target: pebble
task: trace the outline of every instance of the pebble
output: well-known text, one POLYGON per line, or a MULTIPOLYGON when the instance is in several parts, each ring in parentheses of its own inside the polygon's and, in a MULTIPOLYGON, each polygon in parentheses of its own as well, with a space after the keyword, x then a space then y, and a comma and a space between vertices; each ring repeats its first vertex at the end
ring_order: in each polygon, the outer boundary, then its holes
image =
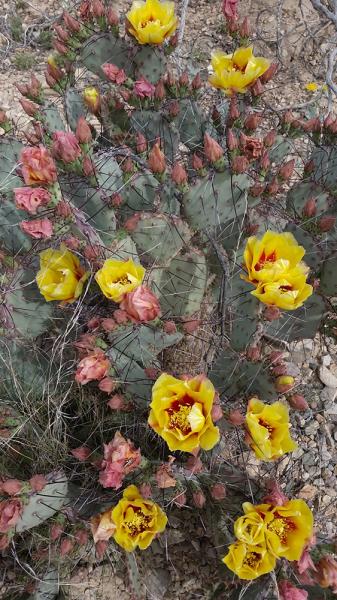
POLYGON ((326 366, 322 365, 321 365, 318 372, 319 376, 320 379, 323 384, 330 388, 337 388, 337 379, 333 374, 326 366))

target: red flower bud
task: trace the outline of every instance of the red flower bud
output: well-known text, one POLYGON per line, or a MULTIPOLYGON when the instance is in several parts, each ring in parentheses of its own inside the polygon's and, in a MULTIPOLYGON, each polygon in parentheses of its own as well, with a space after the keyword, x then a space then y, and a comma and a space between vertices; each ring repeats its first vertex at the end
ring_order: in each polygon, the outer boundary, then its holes
POLYGON ((329 112, 327 116, 324 120, 323 124, 324 128, 325 128, 329 129, 332 124, 334 123, 335 119, 333 113, 329 112))
POLYGON ((118 26, 119 22, 119 18, 118 15, 115 10, 111 7, 110 7, 108 11, 107 18, 109 25, 113 27, 118 26))
POLYGON ((262 170, 266 172, 269 168, 270 166, 270 160, 269 156, 267 152, 264 152, 261 158, 260 162, 260 166, 262 170))
POLYGON ((137 226, 138 222, 139 221, 141 217, 140 213, 136 213, 130 217, 124 224, 124 228, 128 231, 130 232, 134 231, 137 226))
POLYGON ((84 175, 88 177, 90 177, 94 175, 95 173, 95 166, 93 162, 89 156, 87 154, 83 159, 82 166, 84 175))
POLYGON ((238 174, 245 173, 249 167, 249 163, 248 159, 244 156, 235 156, 232 160, 231 166, 232 168, 233 173, 238 174))
POLYGON ((54 64, 49 62, 48 61, 47 68, 47 73, 57 82, 59 81, 63 78, 64 74, 62 70, 54 64))
POLYGON ((281 166, 281 167, 278 172, 278 176, 284 181, 288 181, 291 177, 293 174, 295 166, 296 161, 295 159, 291 159, 281 166))
POLYGON ((203 508, 206 502, 206 498, 202 491, 200 490, 196 490, 198 491, 193 492, 193 501, 196 508, 201 509, 203 508))
POLYGON ((64 556, 68 554, 72 551, 74 546, 74 542, 68 537, 61 539, 60 548, 60 556, 64 556))
POLYGON ((276 136, 277 131, 274 129, 270 131, 269 131, 267 135, 265 137, 263 141, 265 147, 267 148, 273 146, 274 142, 275 144, 276 136))
POLYGON ((250 90, 252 94, 252 96, 256 97, 261 96, 264 91, 264 88, 260 80, 261 79, 257 79, 255 83, 251 86, 250 90))
POLYGON ((218 483, 213 485, 210 491, 212 497, 216 500, 223 500, 226 496, 226 489, 224 485, 220 483, 218 483))
POLYGON ((282 362, 284 357, 283 352, 279 351, 273 351, 268 355, 268 359, 271 364, 278 364, 282 362))
POLYGON ((261 116, 255 113, 250 113, 245 119, 244 123, 244 127, 249 130, 253 131, 257 128, 261 120, 261 116))
POLYGON ((192 168, 198 171, 202 169, 203 169, 204 165, 202 160, 195 152, 192 157, 192 168))
POLYGON ((294 122, 295 118, 292 112, 287 110, 283 116, 283 120, 282 118, 284 124, 291 124, 294 122))
POLYGON ((174 118, 175 117, 179 114, 180 110, 180 106, 178 101, 176 100, 172 100, 169 104, 168 110, 170 117, 174 118))
POLYGON ((45 74, 45 79, 48 86, 52 89, 54 88, 57 83, 57 82, 47 71, 45 74))
POLYGON ((250 361, 255 362, 259 360, 261 356, 261 349, 257 346, 251 346, 247 348, 246 353, 247 359, 250 361))
POLYGON ((233 130, 232 129, 228 129, 226 138, 227 140, 227 146, 230 151, 234 150, 238 148, 238 140, 233 130))
POLYGON ((240 117, 240 114, 238 106, 238 101, 236 95, 233 95, 230 100, 229 112, 228 115, 230 122, 232 122, 236 120, 240 117))
POLYGON ((28 93, 28 85, 26 84, 15 84, 16 87, 20 93, 24 96, 26 96, 28 93))
POLYGON ((182 166, 179 162, 175 162, 172 169, 171 175, 173 182, 180 186, 184 185, 186 184, 188 179, 186 171, 183 165, 182 166))
POLYGON ((164 332, 168 334, 175 333, 177 330, 177 328, 174 322, 172 321, 166 321, 164 324, 163 328, 164 332))
POLYGON ((154 173, 161 174, 165 172, 166 168, 166 162, 164 153, 160 149, 159 143, 157 142, 150 151, 148 159, 148 166, 150 170, 154 173))
POLYGON ((78 120, 77 124, 76 133, 77 138, 79 142, 83 144, 86 143, 90 142, 92 138, 90 126, 88 124, 86 120, 82 115, 78 120))
POLYGON ((331 215, 326 215, 322 217, 321 218, 319 222, 319 228, 321 232, 327 232, 334 228, 336 219, 336 217, 331 215))
POLYGON ((105 16, 105 10, 104 6, 100 0, 93 0, 92 5, 92 12, 95 17, 98 18, 105 16))
POLYGON ((154 93, 154 98, 158 100, 162 100, 165 98, 166 94, 165 87, 162 79, 160 79, 156 85, 154 93))
POLYGON ((184 492, 180 492, 173 500, 174 504, 179 507, 181 507, 186 506, 187 500, 186 495, 184 492))
POLYGON ((200 72, 196 74, 196 75, 192 81, 192 88, 193 90, 197 90, 201 88, 203 85, 203 83, 201 77, 200 72))
POLYGON ((280 188, 280 187, 275 177, 268 185, 266 189, 266 193, 269 195, 273 196, 277 194, 280 188))
POLYGON ((39 111, 39 105, 36 104, 25 98, 20 98, 20 103, 23 109, 28 116, 34 117, 39 111))
POLYGON ((253 197, 258 197, 262 195, 265 189, 265 188, 264 184, 256 182, 250 189, 249 187, 249 194, 253 197))
POLYGON ((248 38, 250 34, 250 27, 248 19, 248 17, 245 17, 239 29, 240 36, 244 38, 248 38))
POLYGON ((63 20, 66 26, 71 32, 75 33, 79 31, 81 26, 81 24, 66 11, 64 11, 63 14, 63 20))
POLYGON ((147 141, 144 135, 139 132, 136 135, 136 147, 137 153, 141 154, 146 152, 147 150, 147 141))
POLYGON ((281 313, 280 309, 276 306, 267 306, 263 314, 264 319, 270 322, 276 320, 280 318, 281 313))
POLYGON ((313 160, 309 160, 304 166, 304 174, 306 175, 310 175, 315 169, 315 164, 313 160))
POLYGON ((66 43, 69 41, 70 37, 69 33, 65 30, 59 25, 54 25, 54 29, 57 35, 59 40, 66 43))
POLYGON ((60 537, 64 530, 64 526, 60 524, 56 523, 50 527, 50 537, 51 541, 55 541, 60 537))
POLYGON ((271 64, 267 70, 260 78, 261 82, 264 84, 268 83, 274 76, 276 73, 278 69, 278 64, 276 63, 271 63, 271 64))
POLYGON ((317 209, 316 204, 316 200, 313 198, 309 198, 304 206, 303 211, 303 216, 308 217, 312 217, 316 215, 317 209))
POLYGON ((303 127, 304 131, 311 133, 318 132, 322 131, 321 130, 321 123, 319 118, 315 117, 304 122, 303 127))
POLYGON ((179 82, 180 86, 185 86, 185 87, 189 85, 189 79, 188 74, 185 70, 179 78, 179 82))
POLYGON ((227 418, 230 423, 235 426, 241 426, 245 421, 245 417, 239 410, 235 409, 235 410, 230 411, 227 418))
POLYGON ((222 148, 215 139, 211 137, 208 133, 204 133, 204 150, 206 158, 213 164, 219 160, 223 157, 224 152, 222 148))
POLYGON ((134 165, 132 160, 131 157, 126 157, 121 164, 121 168, 124 173, 133 173, 134 169, 134 165))
POLYGON ((67 54, 68 50, 67 46, 62 42, 57 39, 54 39, 53 42, 53 46, 59 53, 63 55, 67 54))
POLYGON ((115 193, 113 194, 112 194, 111 198, 110 198, 112 206, 116 208, 118 208, 123 203, 123 199, 121 195, 119 193, 115 193))
POLYGON ((285 364, 280 363, 274 367, 272 371, 273 375, 279 377, 277 376, 286 375, 287 373, 288 366, 285 364))
POLYGON ((287 397, 287 399, 291 407, 296 410, 303 411, 308 410, 309 406, 303 395, 298 394, 294 394, 292 395, 287 397))

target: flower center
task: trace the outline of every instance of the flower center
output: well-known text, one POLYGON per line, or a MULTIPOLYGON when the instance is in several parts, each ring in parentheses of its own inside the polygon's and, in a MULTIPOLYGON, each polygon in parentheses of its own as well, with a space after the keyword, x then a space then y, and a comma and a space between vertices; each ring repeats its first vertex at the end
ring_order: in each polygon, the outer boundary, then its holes
POLYGON ((268 255, 263 251, 261 255, 259 260, 255 266, 255 271, 259 271, 263 268, 265 267, 266 263, 274 263, 276 260, 276 251, 274 251, 270 254, 268 255))
POLYGON ((113 283, 113 284, 128 285, 130 283, 131 283, 127 275, 125 275, 120 278, 116 279, 113 283))
POLYGON ((152 22, 154 22, 158 24, 158 25, 162 25, 161 24, 160 20, 156 18, 152 15, 150 17, 140 23, 140 27, 143 28, 147 27, 148 24, 152 22))
POLYGON ((133 510, 133 515, 131 519, 124 521, 124 526, 128 531, 128 532, 131 537, 135 537, 139 534, 147 530, 151 521, 151 517, 143 513, 141 509, 134 507, 133 510))
POLYGON ((271 425, 271 424, 265 421, 265 420, 261 418, 260 417, 258 421, 261 426, 268 430, 269 434, 269 436, 270 438, 272 434, 274 430, 274 429, 271 425))
POLYGON ((183 435, 186 435, 192 431, 190 423, 188 417, 192 409, 193 404, 193 400, 187 396, 179 400, 175 401, 172 405, 167 411, 169 415, 169 424, 170 428, 175 429, 179 429, 183 435))
POLYGON ((258 566, 261 560, 261 555, 255 552, 249 552, 245 557, 243 562, 243 566, 247 566, 255 570, 258 566))
POLYGON ((288 519, 283 518, 281 517, 276 518, 268 524, 267 528, 278 536, 282 543, 285 544, 287 540, 287 535, 289 531, 296 529, 296 527, 294 523, 288 519))

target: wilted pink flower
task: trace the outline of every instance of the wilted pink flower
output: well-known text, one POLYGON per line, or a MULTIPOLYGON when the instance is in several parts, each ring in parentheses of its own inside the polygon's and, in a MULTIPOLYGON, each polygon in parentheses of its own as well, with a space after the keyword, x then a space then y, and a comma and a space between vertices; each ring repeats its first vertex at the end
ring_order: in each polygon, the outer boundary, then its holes
POLYGON ((263 144, 262 140, 253 137, 247 136, 241 132, 240 137, 240 146, 243 153, 249 160, 254 160, 261 157, 263 149, 263 144))
POLYGON ((116 81, 116 77, 119 71, 120 70, 118 66, 111 63, 106 63, 101 66, 101 68, 105 75, 111 82, 115 82, 116 81))
POLYGON ((64 526, 58 523, 54 523, 50 528, 50 537, 51 541, 55 541, 60 537, 64 530, 64 526))
POLYGON ((197 508, 202 509, 204 506, 206 502, 206 500, 205 496, 201 490, 196 490, 198 491, 193 492, 193 500, 194 504, 197 508))
POLYGON ((190 471, 192 474, 196 474, 202 472, 204 468, 203 464, 200 458, 196 456, 190 456, 187 461, 185 466, 186 470, 190 471))
POLYGON ((29 482, 34 492, 39 492, 44 489, 44 488, 47 484, 48 483, 45 477, 41 474, 37 474, 30 478, 29 482))
POLYGON ((125 295, 120 305, 121 309, 126 311, 128 315, 138 322, 148 322, 154 320, 161 314, 159 302, 157 298, 150 289, 143 285, 141 285, 132 292, 125 295))
POLYGON ((79 339, 75 342, 74 341, 74 346, 83 353, 84 352, 85 354, 89 353, 95 349, 96 338, 93 334, 85 333, 87 334, 82 334, 79 339))
POLYGON ((46 190, 42 188, 21 187, 23 188, 14 188, 15 204, 18 209, 24 210, 31 214, 36 214, 39 207, 47 205, 50 201, 51 197, 50 193, 46 190))
POLYGON ((71 132, 55 131, 53 135, 52 151, 54 155, 65 163, 69 163, 73 162, 78 159, 81 154, 81 149, 78 141, 75 134, 71 132))
POLYGON ((152 493, 152 489, 150 484, 145 482, 139 485, 139 491, 142 497, 146 499, 151 497, 152 493))
POLYGON ((278 484, 276 480, 272 480, 267 483, 268 489, 268 494, 263 498, 263 502, 272 504, 274 506, 281 506, 289 500, 282 491, 278 484))
POLYGON ((22 221, 20 224, 20 228, 27 234, 36 239, 44 239, 52 237, 53 233, 53 227, 52 222, 47 218, 42 219, 38 219, 31 221, 22 221))
POLYGON ((115 330, 117 325, 116 321, 112 318, 104 318, 103 320, 102 318, 101 325, 102 329, 106 332, 110 332, 115 330))
POLYGON ((22 484, 19 480, 15 479, 9 479, 5 481, 0 483, 0 490, 1 490, 5 493, 11 496, 14 496, 20 492, 22 488, 22 484))
POLYGON ((212 497, 216 500, 223 500, 226 496, 226 489, 224 485, 220 483, 218 483, 213 485, 210 491, 212 497))
POLYGON ((98 386, 100 390, 107 393, 111 393, 115 388, 116 386, 116 382, 110 377, 106 377, 100 381, 98 386))
POLYGON ((288 403, 289 401, 290 406, 296 410, 303 411, 308 410, 309 406, 303 395, 299 394, 294 394, 287 397, 288 403))
POLYGON ((70 451, 73 456, 78 460, 82 462, 86 461, 92 453, 91 449, 89 447, 85 446, 80 446, 70 451))
POLYGON ((60 555, 63 556, 67 555, 68 554, 72 551, 74 546, 74 542, 68 537, 66 537, 62 539, 60 545, 60 555))
POLYGON ((172 470, 170 464, 167 464, 163 463, 158 469, 156 472, 155 476, 157 484, 160 489, 165 489, 176 486, 176 481, 174 477, 172 477, 172 470))
POLYGON ((309 570, 317 571, 315 564, 314 564, 307 546, 304 550, 300 558, 296 563, 297 569, 300 575, 301 575, 308 571, 309 570))
POLYGON ((237 6, 238 0, 223 0, 222 7, 223 13, 226 19, 232 19, 236 20, 238 17, 237 10, 237 6))
POLYGON ((75 380, 82 385, 84 385, 91 381, 96 380, 100 380, 104 378, 107 374, 110 367, 110 363, 106 356, 102 350, 97 347, 92 353, 82 359, 79 364, 75 376, 75 380))
POLYGON ((284 580, 278 583, 278 588, 280 600, 307 600, 309 594, 304 590, 297 588, 289 581, 284 580))
POLYGON ((122 482, 125 476, 135 470, 139 465, 141 461, 141 454, 139 449, 136 450, 131 441, 124 439, 124 438, 118 430, 115 434, 114 439, 108 444, 104 444, 104 459, 101 465, 101 470, 99 476, 99 481, 102 486, 111 488, 118 489, 122 486, 122 482))
POLYGON ((317 579, 320 585, 324 588, 330 587, 335 595, 337 592, 337 561, 332 555, 326 555, 320 559, 317 565, 318 570, 317 579))
POLYGON ((136 81, 134 86, 133 91, 136 95, 137 96, 141 98, 152 97, 154 94, 155 90, 155 86, 149 82, 149 81, 144 78, 141 79, 136 81))
POLYGON ((245 421, 245 417, 239 410, 235 409, 235 410, 230 411, 227 418, 230 423, 235 426, 241 426, 245 421))
POLYGON ((16 498, 11 499, 0 502, 0 533, 6 533, 15 526, 19 519, 23 508, 23 505, 20 499, 16 498))
POLYGON ((116 309, 113 314, 114 315, 114 319, 118 325, 127 323, 130 319, 129 315, 128 314, 125 310, 120 309, 116 309))
POLYGON ((22 164, 22 174, 26 185, 36 185, 54 183, 57 179, 56 166, 48 149, 42 146, 37 147, 28 147, 23 149, 20 156, 20 160, 22 164))

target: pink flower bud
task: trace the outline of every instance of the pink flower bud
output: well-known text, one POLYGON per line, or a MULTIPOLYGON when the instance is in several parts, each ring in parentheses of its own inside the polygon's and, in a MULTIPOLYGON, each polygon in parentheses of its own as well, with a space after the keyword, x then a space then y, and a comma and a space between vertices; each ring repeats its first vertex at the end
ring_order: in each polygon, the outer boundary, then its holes
POLYGON ((70 553, 73 549, 74 545, 74 542, 68 537, 66 537, 61 540, 60 547, 59 552, 60 550, 60 556, 65 556, 70 553))
POLYGON ((294 122, 295 118, 295 117, 291 111, 286 111, 283 116, 283 122, 284 124, 288 124, 290 125, 294 122))
POLYGON ((213 499, 220 501, 224 499, 226 496, 226 489, 224 485, 220 483, 216 483, 218 484, 214 484, 210 490, 211 495, 213 499))
POLYGON ((64 43, 57 39, 54 39, 53 42, 53 47, 62 55, 66 55, 68 51, 68 49, 66 45, 64 43))
POLYGON ((278 583, 278 589, 280 600, 307 600, 308 596, 308 592, 302 589, 295 587, 290 581, 284 580, 278 583))
POLYGON ((110 363, 108 359, 100 348, 96 348, 92 353, 82 359, 79 364, 75 376, 75 380, 82 385, 84 385, 91 381, 96 380, 100 380, 106 377, 107 374, 110 367, 110 363))
POLYGON ((90 329, 95 329, 99 327, 101 322, 101 319, 98 317, 94 317, 88 321, 87 326, 90 329))
POLYGON ((270 130, 264 138, 263 142, 265 147, 267 148, 272 147, 276 140, 276 135, 277 133, 275 129, 271 130, 271 132, 270 130))
POLYGON ((130 174, 134 172, 134 165, 132 160, 130 156, 126 157, 120 165, 121 166, 121 170, 125 173, 130 174))
POLYGON ((172 87, 176 85, 177 83, 175 78, 172 72, 169 70, 166 75, 166 84, 170 87, 172 87))
POLYGON ((233 95, 230 100, 229 113, 228 112, 229 121, 232 123, 236 120, 240 118, 240 112, 238 107, 238 103, 237 96, 233 95))
POLYGON ((119 325, 125 324, 129 322, 130 318, 128 314, 125 310, 119 309, 118 309, 114 311, 113 315, 116 322, 119 325))
POLYGON ((192 81, 192 89, 195 90, 199 90, 203 85, 203 83, 201 77, 200 72, 198 72, 192 81))
POLYGON ((144 369, 146 375, 149 379, 153 379, 153 380, 157 379, 160 373, 159 369, 155 367, 148 367, 144 369))
POLYGON ((79 350, 83 352, 83 350, 85 354, 89 353, 94 350, 96 341, 96 337, 94 335, 86 333, 87 334, 82 334, 79 339, 75 342, 74 343, 74 347, 79 350))
POLYGON ((103 540, 99 540, 95 545, 95 550, 97 558, 101 560, 103 557, 107 549, 108 545, 108 541, 103 540))
POLYGON ((140 285, 133 291, 125 295, 120 305, 121 309, 126 311, 127 314, 138 322, 148 322, 154 320, 161 314, 159 302, 157 298, 150 289, 143 285, 140 285))
POLYGON ((108 11, 107 17, 108 23, 110 26, 114 27, 118 26, 119 22, 119 19, 118 15, 115 10, 111 7, 110 7, 108 11))
POLYGON ((35 492, 39 492, 43 490, 46 486, 48 482, 46 478, 41 474, 37 474, 30 478, 29 482, 33 491, 35 492))
POLYGON ((287 400, 292 408, 296 410, 303 411, 308 410, 309 406, 303 395, 298 394, 294 394, 292 395, 287 397, 287 400))
POLYGON ((166 169, 166 162, 164 153, 160 149, 159 143, 157 142, 150 151, 148 159, 148 167, 153 173, 160 174, 164 173, 166 169))
POLYGON ((324 120, 323 124, 324 128, 329 129, 334 122, 335 122, 335 118, 333 114, 334 113, 329 112, 327 116, 324 120))
POLYGON ((197 331, 201 324, 201 320, 199 319, 192 319, 185 321, 182 326, 184 331, 189 334, 192 334, 196 332, 194 331, 197 331))
POLYGON ((213 422, 216 422, 222 419, 224 415, 223 416, 223 411, 219 404, 213 404, 212 410, 211 413, 211 417, 213 422))
POLYGON ((196 490, 198 491, 193 492, 193 501, 196 508, 201 509, 203 508, 206 502, 206 498, 202 491, 200 490, 196 490))
POLYGON ((180 86, 187 87, 189 84, 189 79, 188 74, 185 70, 180 76, 179 78, 179 82, 180 86))
POLYGON ((57 82, 47 71, 45 74, 45 76, 46 82, 48 86, 52 89, 56 86, 57 82))
POLYGON ((227 138, 226 136, 228 150, 232 151, 233 150, 237 149, 239 144, 238 145, 238 140, 235 134, 232 129, 228 129, 227 132, 227 138))
POLYGON ((253 97, 258 97, 262 95, 264 91, 264 88, 260 80, 261 79, 257 79, 255 83, 251 86, 250 90, 253 97))
POLYGON ((275 386, 277 391, 281 393, 284 393, 288 391, 293 388, 295 382, 294 377, 293 377, 289 375, 282 375, 276 379, 276 381, 275 386))
POLYGON ((16 188, 12 191, 14 191, 15 199, 15 204, 18 209, 24 210, 31 214, 35 215, 39 207, 48 205, 51 199, 51 196, 49 192, 43 188, 22 187, 20 188, 16 188))
POLYGON ((20 98, 20 100, 19 101, 23 109, 27 115, 33 117, 38 113, 40 108, 39 105, 38 105, 31 101, 25 98, 20 98))
POLYGON ((250 27, 248 19, 248 17, 245 17, 239 29, 239 32, 242 38, 248 38, 250 34, 250 27))
POLYGON ((141 496, 146 499, 150 498, 152 495, 152 489, 150 484, 148 483, 142 483, 141 485, 140 483, 139 489, 141 496))
POLYGON ((246 355, 248 360, 254 362, 255 362, 259 360, 261 356, 261 351, 260 347, 256 346, 250 346, 247 348, 246 355))
POLYGON ((261 169, 266 172, 269 169, 270 165, 270 160, 269 156, 267 152, 264 152, 262 156, 261 155, 260 165, 261 169))
POLYGON ((238 0, 223 0, 222 3, 222 9, 224 16, 228 21, 228 19, 232 20, 236 20, 238 16, 237 11, 237 6, 238 0))
POLYGON ((80 446, 70 451, 71 453, 74 457, 75 458, 81 462, 85 462, 89 457, 92 453, 91 449, 89 447, 85 446, 80 446))
POLYGON ((204 150, 206 158, 213 164, 220 160, 223 156, 224 152, 223 150, 216 140, 215 140, 206 132, 204 135, 204 150))
POLYGON ((61 200, 61 202, 60 200, 55 208, 55 214, 60 217, 64 218, 68 218, 72 216, 72 211, 71 207, 67 201, 61 200))
POLYGON ((284 495, 276 480, 271 479, 267 483, 268 494, 263 498, 263 503, 269 503, 275 506, 281 506, 288 502, 288 498, 284 495))
POLYGON ((5 481, 0 483, 0 489, 5 493, 11 496, 14 496, 20 492, 22 488, 22 484, 19 480, 15 479, 9 479, 5 481))
POLYGON ((313 117, 315 118, 310 119, 303 123, 303 130, 309 133, 319 133, 321 130, 321 123, 319 118, 317 117, 313 117))
POLYGON ((100 257, 101 251, 101 246, 92 244, 89 244, 84 247, 83 252, 85 258, 89 261, 95 262, 100 257))
POLYGON ((126 405, 125 400, 122 395, 116 394, 110 398, 107 403, 107 405, 110 409, 115 410, 121 410, 125 409, 126 405))
POLYGON ((101 325, 102 329, 106 332, 110 332, 115 330, 117 325, 114 319, 110 318, 104 318, 103 320, 102 318, 101 325))
POLYGON ((248 159, 244 156, 234 156, 232 160, 231 166, 234 174, 238 174, 245 173, 249 167, 249 163, 248 159))
POLYGON ((64 74, 60 68, 55 64, 51 63, 48 62, 47 67, 47 73, 56 81, 54 82, 59 82, 64 76, 64 74))
POLYGON ((260 77, 261 82, 264 84, 268 83, 274 76, 276 73, 278 69, 278 64, 276 63, 271 63, 271 64, 267 70, 260 77))
POLYGON ((118 208, 123 203, 123 199, 121 195, 118 193, 114 193, 111 197, 111 202, 113 207, 118 208))
POLYGON ((76 130, 76 136, 79 142, 83 144, 88 143, 90 142, 92 138, 91 131, 90 127, 86 120, 82 115, 78 120, 76 130))
POLYGON ((255 113, 250 113, 245 119, 244 123, 244 127, 249 130, 254 131, 258 126, 261 120, 261 116, 255 113))
POLYGON ((56 541, 62 534, 64 530, 64 526, 58 523, 54 523, 50 528, 50 537, 51 541, 56 541))
POLYGON ((52 237, 53 233, 53 226, 51 222, 47 217, 43 219, 37 219, 33 221, 22 221, 19 225, 22 231, 30 236, 35 239, 46 239, 52 237))
POLYGON ((98 386, 100 390, 106 393, 110 393, 109 394, 114 390, 116 386, 116 382, 110 377, 106 377, 100 381, 98 386))
POLYGON ((278 176, 284 181, 288 181, 291 177, 293 174, 296 162, 295 159, 291 159, 284 164, 282 166, 279 170, 278 172, 278 176))
POLYGON ((171 175, 173 182, 180 186, 182 186, 186 185, 188 178, 186 171, 183 165, 182 166, 179 162, 175 162, 172 169, 171 175))
POLYGON ((178 508, 186 506, 187 502, 186 494, 183 492, 182 492, 176 496, 175 497, 173 500, 174 503, 178 508))
POLYGON ((288 369, 287 365, 283 363, 279 363, 274 367, 272 371, 273 375, 277 377, 282 375, 286 375, 287 373, 287 369, 288 369))
POLYGON ((303 216, 310 218, 316 215, 317 210, 315 198, 309 198, 304 206, 302 214, 303 214, 303 216))
POLYGON ((105 16, 105 9, 103 3, 99 0, 93 0, 92 3, 92 14, 97 18, 99 18, 105 16))
POLYGON ((169 104, 168 109, 169 115, 171 118, 175 118, 180 112, 180 106, 178 101, 176 100, 172 100, 169 104))
POLYGON ((192 157, 192 168, 196 170, 197 171, 199 171, 204 168, 204 165, 202 160, 195 152, 192 157))
POLYGON ((175 333, 177 330, 176 324, 172 321, 165 321, 163 328, 164 332, 168 334, 175 333))
POLYGON ((275 177, 267 186, 266 188, 266 192, 268 195, 275 196, 278 192, 280 188, 280 186, 277 181, 275 177))
POLYGON ((147 152, 147 141, 144 135, 139 132, 136 135, 136 147, 137 153, 141 154, 147 152))
POLYGON ((156 85, 155 88, 154 94, 154 98, 157 100, 162 100, 165 98, 166 94, 164 83, 162 79, 160 79, 156 85))
POLYGON ((336 219, 337 218, 331 215, 326 215, 320 218, 318 225, 321 232, 327 232, 334 228, 336 219))
POLYGON ((66 26, 71 32, 76 33, 80 30, 81 26, 80 22, 78 21, 74 18, 66 11, 64 11, 63 14, 63 20, 66 26))
POLYGON ((83 173, 86 177, 90 177, 94 175, 95 175, 95 166, 91 158, 87 155, 83 158, 82 165, 83 173))
POLYGON ((148 79, 143 78, 141 79, 136 81, 133 90, 134 94, 140 98, 150 98, 154 96, 155 88, 156 87, 147 80, 148 79))
POLYGON ((232 425, 237 426, 241 426, 245 421, 245 417, 239 410, 235 409, 235 410, 230 411, 227 417, 228 420, 232 425))
POLYGON ((273 364, 273 365, 282 363, 282 362, 284 358, 283 352, 277 351, 273 351, 268 355, 268 359, 271 364, 273 364))
POLYGON ((86 530, 82 529, 79 530, 74 533, 74 537, 77 543, 81 546, 85 546, 88 542, 88 533, 86 530))
POLYGON ((70 37, 69 33, 65 30, 59 25, 54 25, 54 29, 56 33, 59 40, 66 43, 69 41, 70 37))
POLYGON ((249 187, 249 194, 253 197, 258 197, 262 195, 265 189, 265 185, 261 183, 256 182, 250 189, 249 187))
POLYGON ((52 150, 54 156, 66 163, 71 163, 78 159, 81 154, 81 149, 78 143, 76 136, 71 132, 56 131, 53 135, 53 139, 52 150))
POLYGON ((269 305, 271 306, 267 306, 263 313, 263 315, 264 319, 270 322, 279 319, 281 315, 281 312, 279 308, 275 306, 269 305))

